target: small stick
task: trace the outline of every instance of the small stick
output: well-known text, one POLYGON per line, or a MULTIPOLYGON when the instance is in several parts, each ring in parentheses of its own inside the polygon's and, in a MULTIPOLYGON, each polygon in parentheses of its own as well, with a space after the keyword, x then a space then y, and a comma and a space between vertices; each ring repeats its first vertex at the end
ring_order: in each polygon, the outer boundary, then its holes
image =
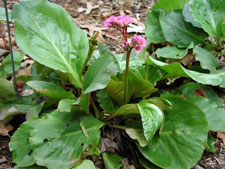
POLYGON ((9 44, 11 57, 11 61, 13 73, 13 77, 14 87, 16 95, 17 100, 18 98, 18 94, 16 84, 16 78, 15 71, 14 60, 12 46, 11 36, 10 31, 9 20, 8 9, 7 4, 7 0, 3 0, 5 8, 5 10, 7 25, 8 32, 9 44))

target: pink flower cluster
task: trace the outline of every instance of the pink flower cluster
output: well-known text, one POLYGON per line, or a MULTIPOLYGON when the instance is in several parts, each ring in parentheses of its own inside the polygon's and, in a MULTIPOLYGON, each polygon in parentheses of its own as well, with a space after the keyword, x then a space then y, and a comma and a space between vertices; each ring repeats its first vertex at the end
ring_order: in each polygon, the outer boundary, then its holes
POLYGON ((141 51, 142 49, 142 47, 146 46, 146 39, 144 38, 140 35, 136 35, 131 41, 130 43, 125 41, 122 42, 122 44, 123 48, 127 49, 128 48, 134 48, 135 52, 137 53, 141 51))
POLYGON ((133 21, 131 17, 130 16, 126 16, 122 15, 121 16, 115 17, 116 16, 111 16, 107 19, 106 19, 104 23, 104 27, 110 27, 123 26, 127 26, 132 23, 133 23, 133 21))
POLYGON ((123 48, 131 51, 131 50, 133 47, 136 53, 137 53, 141 51, 143 46, 146 46, 146 39, 139 35, 137 35, 130 41, 132 42, 128 42, 128 33, 127 31, 128 25, 133 23, 132 17, 128 16, 120 15, 122 16, 114 17, 116 16, 111 16, 107 19, 106 19, 104 23, 104 27, 110 27, 115 28, 120 31, 124 38, 124 41, 122 43, 123 48))

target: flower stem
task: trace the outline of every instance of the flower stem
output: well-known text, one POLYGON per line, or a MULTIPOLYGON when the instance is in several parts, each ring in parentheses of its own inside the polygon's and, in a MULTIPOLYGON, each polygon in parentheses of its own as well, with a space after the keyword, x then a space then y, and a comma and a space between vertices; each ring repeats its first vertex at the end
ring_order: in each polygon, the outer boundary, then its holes
POLYGON ((128 77, 129 65, 129 61, 130 57, 131 49, 127 49, 126 63, 125 78, 125 83, 124 98, 124 104, 128 103, 128 77))

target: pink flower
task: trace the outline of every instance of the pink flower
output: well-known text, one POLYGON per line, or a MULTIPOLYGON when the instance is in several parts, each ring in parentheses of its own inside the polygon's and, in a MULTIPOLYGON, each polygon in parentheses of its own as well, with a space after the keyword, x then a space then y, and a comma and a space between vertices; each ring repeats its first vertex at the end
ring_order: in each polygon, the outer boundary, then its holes
POLYGON ((104 27, 111 27, 112 25, 113 24, 117 22, 117 17, 113 16, 110 16, 109 18, 105 20, 104 25, 104 27))
POLYGON ((129 45, 129 43, 125 41, 122 42, 122 47, 125 48, 129 45))
POLYGON ((125 26, 126 24, 126 26, 132 23, 133 23, 133 21, 131 17, 130 16, 126 16, 123 15, 119 16, 117 18, 116 24, 121 26, 125 26))
POLYGON ((143 48, 139 45, 136 45, 134 48, 135 52, 137 53, 141 51, 142 49, 143 48))
POLYGON ((140 35, 136 35, 133 39, 132 42, 135 44, 137 44, 141 46, 146 46, 146 39, 144 38, 140 35))

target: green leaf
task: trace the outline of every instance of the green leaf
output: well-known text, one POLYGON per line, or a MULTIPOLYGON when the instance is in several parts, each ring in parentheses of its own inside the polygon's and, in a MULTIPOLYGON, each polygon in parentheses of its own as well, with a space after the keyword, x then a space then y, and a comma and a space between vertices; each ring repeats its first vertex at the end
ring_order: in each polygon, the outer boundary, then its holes
POLYGON ((148 142, 149 141, 153 138, 157 130, 159 130, 162 125, 164 121, 164 117, 163 113, 158 107, 153 104, 150 103, 146 100, 144 100, 139 103, 138 102, 138 107, 141 117, 143 127, 144 131, 144 135, 148 142))
POLYGON ((209 126, 209 129, 213 131, 224 131, 225 129, 225 110, 223 108, 219 108, 217 104, 204 97, 200 96, 188 96, 187 99, 191 101, 202 110, 205 114, 207 118, 209 126))
MULTIPOLYGON (((6 21, 6 19, 5 8, 0 7, 0 23, 2 21, 6 21)), ((9 21, 12 21, 11 16, 11 10, 8 10, 9 17, 9 21)))
POLYGON ((143 147, 147 146, 148 144, 148 142, 145 136, 144 137, 144 132, 142 128, 141 129, 133 128, 126 128, 125 130, 126 132, 129 136, 131 138, 134 140, 137 140, 140 146, 143 147))
POLYGON ((171 59, 182 59, 188 52, 188 50, 186 49, 180 49, 175 46, 165 46, 167 47, 159 48, 156 50, 156 54, 157 54, 161 57, 171 59))
MULTIPOLYGON (((153 84, 146 80, 137 76, 132 70, 129 70, 128 77, 128 100, 134 99, 140 97, 145 97, 149 96, 153 93, 157 91, 153 84)), ((111 80, 106 88, 107 91, 109 95, 118 105, 122 105, 124 102, 124 95, 125 79, 124 74, 125 76, 125 71, 123 74, 123 79, 121 80, 117 79, 117 81, 113 79, 111 79, 111 80)))
POLYGON ((214 137, 209 133, 208 137, 208 141, 206 147, 206 151, 214 153, 216 152, 214 145, 215 144, 214 139, 214 137))
POLYGON ((106 111, 106 112, 111 114, 115 112, 116 112, 116 109, 117 111, 119 107, 116 105, 108 94, 106 90, 104 89, 100 91, 97 94, 98 103, 99 103, 102 109, 106 111))
POLYGON ((11 139, 10 145, 10 149, 13 153, 14 162, 20 163, 20 166, 24 166, 24 164, 20 162, 23 161, 28 157, 34 160, 32 162, 30 159, 29 163, 25 163, 26 166, 31 165, 35 161, 38 165, 45 166, 48 168, 61 169, 68 169, 79 163, 81 156, 85 157, 85 151, 92 151, 98 144, 100 137, 100 132, 99 130, 102 126, 104 124, 93 117, 82 112, 78 109, 74 109, 70 112, 65 112, 55 111, 40 119, 30 120, 21 125, 19 129, 16 131, 11 139), (82 122, 88 134, 88 138, 84 135, 80 127, 80 122, 82 122), (34 152, 31 155, 30 152, 34 152))
POLYGON ((153 164, 143 157, 138 157, 140 164, 144 167, 146 168, 144 169, 162 169, 153 164))
POLYGON ((46 96, 59 99, 74 99, 75 97, 72 92, 67 91, 63 88, 60 86, 53 83, 41 81, 31 81, 27 82, 27 85, 31 87, 31 88, 45 96, 46 96))
POLYGON ((104 163, 106 169, 121 169, 119 168, 123 167, 123 163, 121 162, 125 159, 124 158, 117 155, 111 155, 107 153, 103 153, 103 157, 104 163))
POLYGON ((163 97, 170 101, 172 105, 172 109, 165 110, 165 121, 162 129, 159 133, 159 135, 155 135, 147 147, 139 147, 140 152, 149 160, 156 165, 162 168, 167 169, 190 169, 194 165, 195 165, 200 158, 204 150, 205 146, 207 142, 208 129, 208 125, 207 120, 204 113, 196 106, 192 103, 181 98, 170 95, 163 97))
POLYGON ((188 0, 158 0, 158 1, 152 8, 152 9, 156 9, 159 8, 164 10, 168 12, 173 10, 182 9, 183 9, 183 8, 186 2, 187 4, 188 0))
MULTIPOLYGON (((11 58, 11 54, 9 54, 2 62, 1 66, 0 67, 0 77, 3 78, 9 78, 7 77, 13 73, 12 69, 11 58)), ((15 70, 16 72, 19 68, 22 60, 24 56, 24 53, 22 52, 20 52, 16 50, 13 51, 14 61, 15 70)))
POLYGON ((225 0, 215 0, 217 1, 211 0, 199 0, 195 1, 191 1, 191 7, 192 13, 195 19, 201 24, 202 28, 212 36, 219 38, 222 34, 222 27, 225 17, 225 0))
POLYGON ((145 79, 149 81, 154 84, 156 82, 160 80, 165 76, 168 74, 163 70, 156 66, 151 64, 151 65, 146 66, 144 65, 136 67, 131 68, 132 71, 135 72, 136 75, 140 78, 145 79))
POLYGON ((193 16, 191 11, 191 7, 189 3, 186 3, 183 9, 182 13, 184 17, 184 19, 185 21, 190 23, 195 27, 202 28, 201 24, 197 21, 195 19, 193 16))
POLYGON ((113 65, 113 57, 108 55, 104 55, 96 60, 88 69, 84 76, 83 81, 83 87, 84 93, 89 93, 96 90, 105 88, 109 82, 110 80, 112 67, 113 65))
POLYGON ((75 103, 72 104, 74 105, 78 105, 83 111, 88 112, 89 111, 90 99, 90 93, 86 94, 83 94, 77 99, 75 103))
POLYGON ((138 105, 136 104, 124 104, 126 105, 121 106, 116 112, 110 115, 108 119, 110 119, 118 116, 122 116, 135 115, 140 114, 139 112, 138 105))
POLYGON ((192 42, 195 44, 197 44, 201 42, 203 42, 206 37, 206 34, 200 29, 192 26, 191 24, 184 21, 184 18, 181 12, 182 11, 171 11, 171 12, 160 15, 160 22, 163 33, 166 40, 175 44, 179 47, 186 47, 192 42))
POLYGON ((17 166, 14 167, 14 169, 47 169, 44 167, 42 167, 35 165, 28 167, 21 167, 17 165, 17 166))
POLYGON ((3 78, 0 78, 0 102, 1 100, 6 101, 15 100, 16 98, 16 96, 13 84, 7 80, 3 78))
POLYGON ((190 82, 191 83, 187 83, 181 86, 180 87, 179 89, 182 93, 183 94, 187 96, 192 96, 194 95, 196 90, 200 89, 203 90, 207 98, 211 101, 215 103, 221 108, 223 107, 223 105, 220 98, 218 97, 216 92, 211 88, 209 87, 198 83, 190 82))
POLYGON ((216 57, 217 56, 215 56, 211 53, 205 49, 203 48, 201 48, 198 46, 195 47, 194 48, 193 52, 195 55, 195 59, 200 62, 200 64, 202 69, 206 69, 212 71, 212 72, 217 70, 215 69, 219 67, 219 62, 216 57))
POLYGON ((94 164, 91 160, 86 160, 82 161, 82 163, 78 166, 71 169, 96 169, 95 165, 94 164))
POLYGON ((15 36, 17 44, 21 49, 35 60, 39 62, 44 65, 54 69, 69 73, 72 82, 76 87, 82 88, 81 73, 82 75, 82 68, 87 56, 88 52, 88 39, 86 33, 80 29, 75 25, 73 20, 66 11, 60 6, 54 3, 51 3, 46 0, 37 0, 35 1, 30 0, 26 1, 22 1, 19 3, 15 4, 12 12, 12 16, 16 21, 16 25, 15 36))
POLYGON ((146 36, 148 39, 149 40, 154 43, 158 43, 166 41, 163 34, 159 20, 159 16, 160 16, 162 12, 163 14, 163 10, 156 9, 151 12, 149 12, 147 16, 147 20, 145 24, 146 30, 146 36))
POLYGON ((62 112, 70 112, 74 103, 76 102, 76 100, 68 99, 63 99, 62 101, 61 99, 58 105, 58 110, 62 112))
POLYGON ((2 104, 0 102, 0 120, 2 120, 8 117, 14 116, 18 114, 25 114, 26 112, 26 119, 30 119, 38 116, 42 109, 45 103, 46 102, 42 100, 38 94, 34 93, 33 95, 20 97, 16 100, 6 102, 2 104))
POLYGON ((147 100, 147 101, 152 104, 156 105, 157 107, 161 109, 161 111, 163 111, 172 107, 171 103, 167 100, 162 98, 156 97, 152 97, 147 100))
POLYGON ((30 166, 36 163, 33 157, 33 154, 31 154, 31 146, 29 143, 29 137, 30 137, 33 126, 38 125, 38 121, 36 120, 31 120, 27 122, 26 122, 19 127, 11 138, 10 143, 10 151, 12 152, 13 158, 13 162, 14 162, 18 165, 23 167, 30 166))
POLYGON ((202 73, 190 70, 187 69, 182 66, 181 65, 180 63, 176 62, 169 64, 162 62, 152 58, 153 57, 149 57, 148 63, 153 64, 154 64, 169 74, 163 78, 174 77, 185 77, 190 78, 194 80, 199 83, 212 85, 215 86, 220 85, 224 78, 224 72, 222 72, 215 74, 210 74, 202 73))

